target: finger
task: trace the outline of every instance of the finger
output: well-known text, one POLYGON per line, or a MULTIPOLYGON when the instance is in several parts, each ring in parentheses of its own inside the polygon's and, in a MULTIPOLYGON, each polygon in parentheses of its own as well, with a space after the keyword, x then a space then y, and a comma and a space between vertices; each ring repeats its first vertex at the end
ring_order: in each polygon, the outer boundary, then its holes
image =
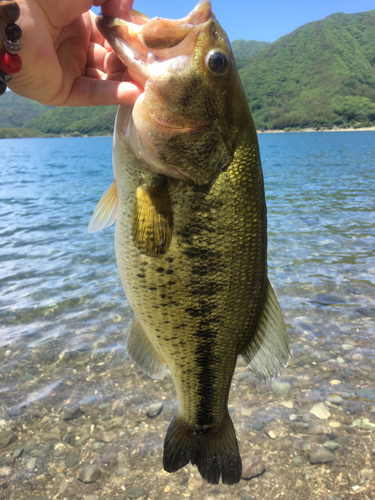
POLYGON ((132 82, 131 78, 126 78, 124 71, 111 73, 110 74, 104 73, 94 68, 87 67, 85 71, 85 77, 101 80, 122 81, 127 81, 132 82))
POLYGON ((119 17, 126 20, 130 20, 131 15, 131 11, 133 4, 134 0, 108 0, 101 6, 101 10, 104 15, 110 17, 119 17))
POLYGON ((90 42, 87 58, 87 67, 95 68, 105 73, 112 73, 116 72, 125 71, 125 67, 118 57, 113 52, 109 52, 103 47, 97 44, 90 42))
POLYGON ((101 80, 84 77, 79 77, 73 86, 70 95, 64 105, 69 106, 90 106, 113 105, 134 105, 136 100, 142 94, 143 89, 133 82, 120 82, 108 80, 101 80))
POLYGON ((85 72, 85 77, 97 79, 102 80, 108 80, 117 81, 130 82, 134 83, 127 70, 126 71, 122 70, 119 72, 105 73, 100 71, 96 68, 90 67, 86 67, 85 72))

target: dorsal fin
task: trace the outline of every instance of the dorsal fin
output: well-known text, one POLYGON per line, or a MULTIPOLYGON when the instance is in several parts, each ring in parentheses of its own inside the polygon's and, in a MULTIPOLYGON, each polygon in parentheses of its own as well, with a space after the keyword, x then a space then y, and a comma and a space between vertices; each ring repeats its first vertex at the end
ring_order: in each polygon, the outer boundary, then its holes
POLYGON ((130 325, 127 343, 127 350, 130 357, 146 374, 155 379, 160 378, 165 372, 167 365, 159 356, 154 349, 143 330, 143 329, 137 318, 135 316, 131 325, 130 325))
POLYGON ((258 326, 256 333, 251 342, 241 354, 254 372, 263 382, 270 382, 283 372, 289 362, 290 356, 289 343, 285 325, 280 307, 274 292, 270 283, 268 282, 264 307, 258 326))
POLYGON ((110 186, 101 198, 96 207, 94 211, 88 227, 88 232, 93 233, 110 226, 115 222, 117 216, 118 208, 118 196, 116 184, 115 179, 110 186))

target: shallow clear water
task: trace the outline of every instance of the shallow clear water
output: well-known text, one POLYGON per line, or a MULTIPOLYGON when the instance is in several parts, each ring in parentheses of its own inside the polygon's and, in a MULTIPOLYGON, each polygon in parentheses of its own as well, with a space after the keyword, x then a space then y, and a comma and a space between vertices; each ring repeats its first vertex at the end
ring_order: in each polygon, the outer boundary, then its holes
MULTIPOLYGON (((174 389, 169 376, 155 383, 132 366, 126 355, 124 330, 133 317, 116 270, 113 227, 92 235, 87 234, 87 226, 97 202, 112 181, 111 138, 20 139, 0 141, 2 162, 0 192, 0 420, 5 429, 27 415, 33 417, 35 411, 57 420, 63 408, 75 405, 84 408, 116 408, 116 401, 126 409, 122 433, 130 432, 126 451, 144 457, 155 451, 160 469, 163 436, 176 408, 174 389), (160 426, 148 427, 144 411, 148 404, 163 401, 164 405, 160 426), (137 440, 134 436, 140 419, 145 418, 146 432, 137 440)), ((375 204, 375 132, 261 134, 260 140, 268 209, 269 243, 269 274, 283 311, 290 336, 293 358, 280 380, 290 382, 292 389, 287 398, 295 402, 293 406, 278 407, 266 388, 239 362, 230 401, 233 418, 241 442, 241 451, 246 453, 246 409, 251 406, 252 420, 262 419, 266 422, 294 422, 300 418, 307 426, 310 407, 320 401, 331 402, 331 413, 337 419, 346 413, 350 425, 350 411, 374 412, 375 392, 360 393, 364 389, 375 389, 375 303, 375 204), (274 404, 268 415, 264 416, 264 404, 274 404)), ((70 471, 51 470, 57 479, 69 478, 70 471)), ((113 452, 125 453, 120 442, 111 444, 113 452)), ((96 449, 103 441, 98 440, 89 448, 96 449)))

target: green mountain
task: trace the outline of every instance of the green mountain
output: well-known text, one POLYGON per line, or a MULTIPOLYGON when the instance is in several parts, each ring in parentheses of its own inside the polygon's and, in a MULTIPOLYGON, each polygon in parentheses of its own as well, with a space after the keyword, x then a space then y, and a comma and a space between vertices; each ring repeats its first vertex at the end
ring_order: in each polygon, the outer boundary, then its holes
MULTIPOLYGON (((332 15, 323 20, 307 24, 273 43, 237 40, 232 43, 245 91, 258 129, 277 129, 350 127, 362 127, 375 126, 375 10, 349 15, 341 13, 332 15)), ((58 108, 46 107, 7 91, 0 99, 0 137, 27 137, 47 134, 62 135, 112 135, 116 106, 76 108, 68 107, 58 108)))
POLYGON ((39 116, 48 111, 51 107, 44 106, 35 101, 17 95, 8 91, 0 97, 0 127, 4 127, 8 128, 13 127, 21 127, 30 120, 39 116))
POLYGON ((11 92, 7 92, 0 98, 0 138, 17 137, 44 137, 50 135, 112 135, 117 106, 89 107, 62 107, 44 106, 36 102, 20 96, 11 92))
POLYGON ((248 59, 252 57, 265 47, 271 44, 268 42, 264 42, 252 40, 246 41, 242 39, 238 39, 231 43, 234 55, 236 59, 248 59))
POLYGON ((341 13, 332 15, 323 20, 307 24, 263 49, 253 57, 240 69, 240 73, 257 128, 266 129, 283 129, 287 128, 349 126, 359 127, 375 125, 375 10, 367 12, 349 15, 341 13))
POLYGON ((239 39, 232 42, 231 44, 238 68, 239 70, 243 67, 248 63, 250 58, 252 57, 265 47, 271 44, 268 42, 263 42, 252 40, 246 41, 242 39, 239 39))
POLYGON ((72 135, 108 135, 113 133, 113 129, 117 106, 111 106, 101 107, 64 107, 54 108, 24 124, 24 128, 30 128, 37 129, 45 133, 53 134, 72 135))

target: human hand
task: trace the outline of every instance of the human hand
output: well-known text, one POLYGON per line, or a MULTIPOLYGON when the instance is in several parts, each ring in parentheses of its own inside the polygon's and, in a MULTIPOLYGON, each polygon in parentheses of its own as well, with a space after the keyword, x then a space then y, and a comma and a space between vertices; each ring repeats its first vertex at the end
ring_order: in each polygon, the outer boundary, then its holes
MULTIPOLYGON (((21 49, 19 53, 23 63, 21 71, 13 76, 12 80, 8 86, 16 93, 46 105, 63 106, 90 106, 118 104, 133 104, 143 90, 130 79, 123 64, 113 52, 96 27, 94 14, 89 10, 92 5, 101 5, 102 12, 107 16, 129 19, 133 0, 17 0, 21 13, 17 23, 22 28, 21 49)), ((5 26, 0 24, 0 44, 5 38, 5 26)))

